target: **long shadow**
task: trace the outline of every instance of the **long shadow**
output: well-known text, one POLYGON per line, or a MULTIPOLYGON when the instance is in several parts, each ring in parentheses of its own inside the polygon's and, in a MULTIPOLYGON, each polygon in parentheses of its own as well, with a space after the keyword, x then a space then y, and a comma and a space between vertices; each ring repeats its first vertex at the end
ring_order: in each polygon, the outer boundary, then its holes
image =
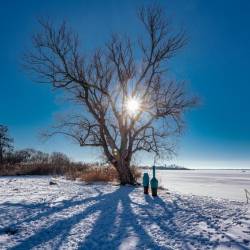
MULTIPOLYGON (((162 231, 167 232, 168 238, 174 238, 179 241, 180 239, 184 242, 188 242, 192 246, 198 245, 199 246, 209 246, 214 248, 221 244, 217 240, 212 240, 202 235, 194 235, 186 233, 186 230, 182 226, 174 224, 174 218, 179 212, 183 212, 187 215, 191 213, 195 214, 196 221, 203 222, 207 223, 210 229, 212 229, 218 234, 222 235, 229 240, 227 242, 222 244, 229 244, 228 243, 232 244, 238 248, 236 249, 248 250, 246 249, 250 249, 242 244, 242 243, 235 240, 231 237, 223 232, 216 226, 211 222, 211 217, 202 215, 200 211, 196 210, 194 211, 187 208, 185 209, 179 206, 175 200, 172 204, 168 204, 159 197, 160 196, 153 198, 147 195, 146 200, 151 208, 153 202, 154 206, 155 204, 159 204, 165 211, 169 216, 168 220, 158 220, 156 221, 160 227, 162 231), (169 214, 169 211, 175 211, 173 212, 169 214)), ((185 202, 178 196, 178 201, 181 203, 185 202)), ((189 247, 187 244, 186 246, 187 250, 189 247)), ((155 217, 151 216, 152 220, 155 217)), ((189 224, 193 223, 190 220, 189 224)), ((184 207, 188 207, 188 203, 187 205, 184 207)), ((147 214, 150 216, 150 213, 147 214)))
POLYGON ((39 220, 45 217, 52 216, 57 213, 65 210, 71 207, 89 203, 90 202, 98 200, 101 197, 102 193, 99 189, 95 188, 94 187, 95 191, 99 194, 97 196, 89 197, 82 200, 76 200, 74 199, 78 197, 77 196, 73 197, 69 200, 65 200, 61 201, 59 205, 51 207, 49 203, 30 204, 12 203, 6 202, 2 204, 2 205, 10 207, 14 207, 21 208, 28 210, 28 212, 29 216, 23 220, 19 220, 18 222, 10 224, 7 227, 15 228, 18 227, 24 223, 28 223, 34 221, 39 220), (34 211, 34 210, 38 210, 38 214, 33 215, 34 211), (40 211, 43 210, 43 212, 40 211))
POLYGON ((158 246, 144 228, 138 221, 137 216, 132 210, 131 206, 132 202, 129 195, 135 188, 120 188, 117 192, 114 200, 112 201, 108 200, 106 201, 111 209, 106 210, 105 207, 98 219, 95 223, 95 225, 91 232, 85 240, 80 247, 80 249, 104 249, 100 246, 105 246, 105 249, 117 249, 121 247, 124 242, 128 240, 132 244, 134 248, 143 249, 169 249, 166 247, 162 248, 158 246), (103 232, 101 238, 99 238, 100 234, 100 228, 103 232), (110 207, 110 202, 114 203, 110 207))
MULTIPOLYGON (((62 204, 61 210, 55 209, 57 210, 49 211, 45 212, 42 216, 53 216, 53 214, 63 210, 67 208, 73 208, 74 206, 78 206, 86 203, 90 201, 95 201, 97 202, 93 205, 88 206, 85 210, 70 217, 64 219, 58 220, 53 224, 49 227, 43 228, 37 232, 33 235, 27 238, 22 242, 16 246, 10 249, 26 249, 30 247, 34 247, 53 239, 61 235, 61 238, 65 238, 72 227, 80 221, 93 213, 97 211, 102 211, 103 206, 107 205, 108 201, 114 201, 118 190, 114 192, 102 195, 99 195, 95 197, 91 197, 81 201, 69 201, 65 202, 66 206, 65 208, 62 204)), ((38 215, 34 218, 29 219, 30 221, 34 220, 35 221, 39 220, 42 217, 38 215)))
MULTIPOLYGON (((97 212, 99 214, 93 222, 92 227, 86 237, 78 240, 78 249, 119 249, 127 240, 134 248, 141 249, 171 249, 171 246, 162 246, 154 237, 148 228, 154 224, 160 229, 159 232, 163 238, 167 238, 171 242, 179 242, 181 247, 185 246, 185 249, 190 249, 189 244, 196 247, 204 246, 211 247, 217 247, 217 242, 201 235, 192 235, 186 230, 193 222, 185 222, 189 225, 186 227, 176 223, 176 217, 178 213, 188 214, 193 213, 196 221, 210 222, 210 218, 203 215, 198 211, 187 208, 187 203, 183 208, 178 205, 185 203, 179 196, 175 202, 166 202, 159 197, 153 198, 150 196, 145 196, 145 200, 142 204, 131 199, 130 195, 134 188, 130 187, 120 187, 111 193, 103 194, 98 188, 97 193, 99 195, 81 200, 72 199, 64 201, 58 206, 54 208, 45 209, 45 211, 12 225, 19 227, 23 223, 34 223, 40 220, 44 217, 50 217, 57 216, 58 212, 63 212, 68 209, 73 210, 76 206, 86 205, 87 207, 82 211, 78 211, 73 214, 66 214, 70 217, 59 217, 49 226, 40 229, 11 249, 15 250, 20 249, 29 249, 53 241, 53 249, 57 249, 65 243, 71 231, 78 223, 97 212), (90 201, 95 203, 89 205, 90 201)), ((225 235, 228 239, 240 249, 248 249, 244 245, 231 239, 229 236, 225 235)), ((218 233, 223 234, 220 230, 211 223, 207 224, 218 233)), ((11 205, 32 209, 38 207, 18 204, 19 205, 11 205)))
MULTIPOLYGON (((186 212, 188 217, 188 215, 191 212, 186 210, 178 206, 176 202, 166 204, 159 196, 154 198, 148 197, 147 196, 147 201, 152 204, 152 201, 155 205, 157 204, 163 208, 166 214, 168 214, 168 218, 163 220, 156 220, 156 222, 164 233, 169 239, 173 239, 179 241, 185 242, 190 244, 191 245, 202 245, 207 246, 215 244, 207 238, 201 235, 193 235, 189 233, 186 232, 185 227, 184 225, 185 221, 182 221, 183 224, 179 225, 176 224, 175 221, 177 213, 182 212, 186 212)), ((199 220, 203 221, 201 215, 199 220)), ((185 248, 189 248, 187 244, 185 248)))
MULTIPOLYGON (((146 247, 152 249, 169 249, 166 247, 159 247, 139 222, 131 207, 132 202, 129 196, 129 194, 135 189, 126 187, 120 187, 114 192, 94 197, 91 200, 97 200, 95 204, 89 206, 85 210, 70 217, 58 220, 49 227, 41 229, 33 235, 27 238, 11 249, 27 249, 38 246, 47 242, 53 240, 53 248, 58 249, 68 235, 71 229, 82 220, 94 213, 99 211, 100 214, 97 220, 93 223, 93 227, 90 233, 78 248, 83 249, 99 249, 105 247, 105 250, 109 248, 114 249, 118 248, 123 243, 124 239, 128 239, 132 235, 133 239, 137 239, 137 245, 146 247), (102 233, 100 235, 100 229, 102 233)), ((77 202, 66 202, 68 208, 76 205, 80 205, 79 201, 77 202)), ((48 211, 42 216, 49 216, 48 211)), ((35 216, 34 220, 38 220, 40 218, 35 216)), ((82 201, 82 204, 86 202, 87 199, 82 201)), ((50 217, 55 211, 54 211, 50 213, 50 217)))
POLYGON ((151 225, 152 221, 151 218, 144 218, 143 220, 139 220, 139 216, 133 212, 133 208, 132 206, 133 204, 130 197, 128 196, 123 196, 122 198, 122 202, 124 209, 125 212, 123 216, 123 221, 122 221, 124 225, 123 228, 128 228, 132 226, 133 230, 137 234, 138 238, 138 245, 140 246, 139 249, 171 249, 167 246, 159 246, 156 241, 157 240, 153 238, 153 234, 152 237, 147 230, 147 225, 151 225), (126 219, 128 218, 132 218, 130 220, 126 219))
MULTIPOLYGON (((218 236, 218 234, 225 236, 223 237, 228 240, 227 242, 223 242, 213 241, 213 247, 219 246, 219 244, 221 248, 224 245, 233 245, 233 247, 237 247, 237 249, 245 250, 249 250, 249 247, 247 247, 241 242, 237 241, 237 240, 232 238, 232 237, 221 230, 219 226, 218 226, 213 222, 212 217, 203 215, 201 212, 201 209, 194 209, 192 212, 194 213, 197 219, 201 222, 205 222, 208 226, 209 228, 214 230, 218 236)), ((214 206, 210 204, 210 208, 214 208, 214 206)), ((220 210, 224 208, 221 206, 219 206, 220 210)), ((187 212, 189 212, 184 209, 182 207, 182 210, 187 212)), ((207 241, 208 243, 210 242, 211 244, 211 241, 207 241)), ((216 208, 218 208, 219 207, 217 205, 216 208)), ((179 200, 182 200, 180 197, 179 200)), ((183 200, 182 202, 184 202, 183 200)))

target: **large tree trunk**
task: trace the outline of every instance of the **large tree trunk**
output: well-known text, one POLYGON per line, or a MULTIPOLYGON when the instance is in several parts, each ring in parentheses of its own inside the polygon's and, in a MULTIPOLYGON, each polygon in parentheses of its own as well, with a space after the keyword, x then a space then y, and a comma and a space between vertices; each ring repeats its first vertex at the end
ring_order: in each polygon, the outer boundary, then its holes
POLYGON ((119 177, 120 183, 122 185, 130 184, 131 185, 135 185, 136 183, 135 179, 132 172, 130 168, 130 166, 129 162, 123 161, 119 161, 115 164, 115 168, 117 169, 119 177))

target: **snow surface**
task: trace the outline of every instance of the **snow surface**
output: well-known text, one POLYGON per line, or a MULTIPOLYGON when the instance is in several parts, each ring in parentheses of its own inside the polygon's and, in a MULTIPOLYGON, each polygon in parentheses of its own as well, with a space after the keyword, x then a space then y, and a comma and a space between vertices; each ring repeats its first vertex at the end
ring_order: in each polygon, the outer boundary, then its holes
POLYGON ((127 250, 132 249, 240 249, 250 249, 250 220, 249 205, 242 202, 219 199, 212 199, 204 196, 184 195, 174 193, 164 190, 159 190, 159 196, 155 198, 149 195, 143 195, 141 187, 136 188, 127 186, 123 187, 107 184, 95 184, 87 185, 83 183, 70 181, 61 178, 53 179, 58 185, 49 185, 50 177, 0 177, 0 249, 115 249, 127 250))
MULTIPOLYGON (((210 196, 214 198, 218 198, 227 199, 238 201, 246 201, 245 193, 244 189, 250 190, 250 170, 157 170, 156 175, 159 181, 159 184, 165 188, 172 190, 181 194, 190 194, 206 196, 210 196)), ((152 171, 145 170, 141 172, 148 172, 152 177, 152 171)))

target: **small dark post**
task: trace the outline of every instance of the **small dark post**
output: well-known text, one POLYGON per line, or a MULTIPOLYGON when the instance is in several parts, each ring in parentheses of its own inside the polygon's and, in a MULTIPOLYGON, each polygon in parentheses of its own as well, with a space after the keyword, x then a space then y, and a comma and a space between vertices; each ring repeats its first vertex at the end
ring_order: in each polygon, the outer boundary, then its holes
POLYGON ((143 178, 143 184, 144 190, 144 194, 148 194, 149 184, 149 177, 148 173, 144 173, 143 178))
POLYGON ((151 186, 152 196, 157 196, 158 182, 158 181, 155 176, 155 166, 153 166, 153 177, 150 182, 151 186))

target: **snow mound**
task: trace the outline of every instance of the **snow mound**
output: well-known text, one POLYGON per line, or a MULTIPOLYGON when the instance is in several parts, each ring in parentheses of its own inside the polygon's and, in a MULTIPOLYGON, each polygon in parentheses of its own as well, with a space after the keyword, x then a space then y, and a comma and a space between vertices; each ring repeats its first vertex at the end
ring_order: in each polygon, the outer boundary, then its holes
POLYGON ((73 182, 60 178, 56 180, 57 185, 48 185, 51 179, 47 177, 2 177, 0 181, 0 249, 122 249, 235 249, 250 249, 250 222, 249 205, 242 202, 236 202, 199 196, 181 195, 160 190, 159 197, 144 196, 142 188, 122 187, 102 184, 94 185, 85 185, 79 182, 73 182))

